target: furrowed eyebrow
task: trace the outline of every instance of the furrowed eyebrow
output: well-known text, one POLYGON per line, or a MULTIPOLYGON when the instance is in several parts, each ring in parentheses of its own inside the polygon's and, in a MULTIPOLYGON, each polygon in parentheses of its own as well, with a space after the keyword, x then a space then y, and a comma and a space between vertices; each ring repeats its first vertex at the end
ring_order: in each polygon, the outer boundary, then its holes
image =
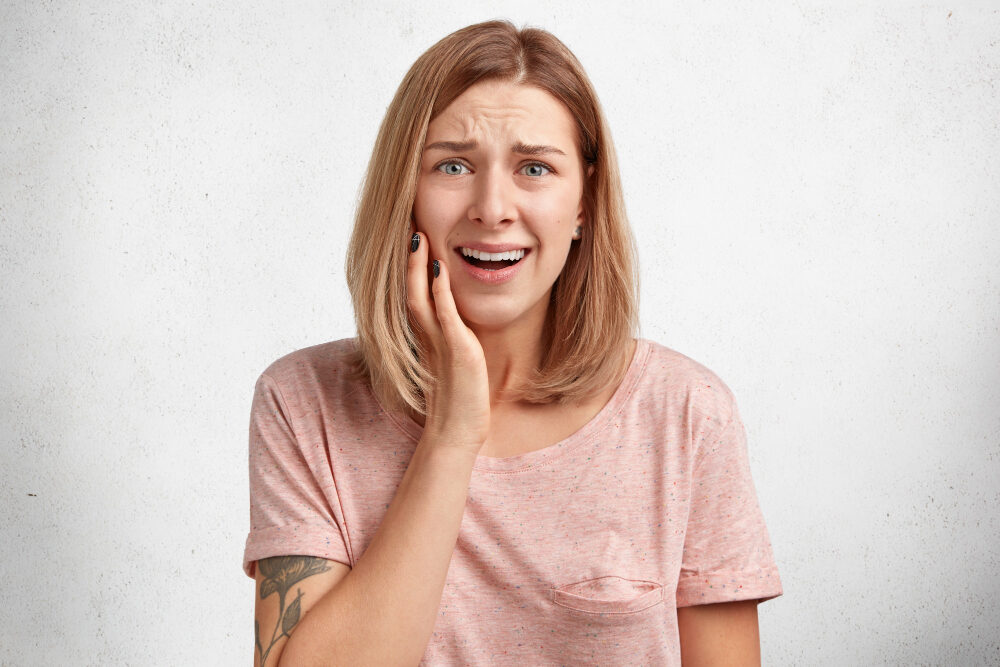
POLYGON ((437 149, 455 152, 461 152, 473 149, 479 145, 475 142, 460 142, 442 141, 427 145, 424 149, 425 152, 433 149, 437 149))
MULTIPOLYGON (((512 153, 535 156, 549 154, 556 154, 566 156, 565 152, 553 146, 541 145, 530 145, 519 142, 512 145, 511 150, 512 153)), ((444 150, 454 152, 461 152, 475 149, 479 146, 476 141, 462 142, 442 141, 427 145, 423 150, 428 151, 433 149, 444 150)))
POLYGON ((566 154, 561 150, 553 146, 541 145, 531 145, 520 143, 516 143, 512 148, 512 152, 520 154, 529 155, 557 154, 565 156, 566 154))

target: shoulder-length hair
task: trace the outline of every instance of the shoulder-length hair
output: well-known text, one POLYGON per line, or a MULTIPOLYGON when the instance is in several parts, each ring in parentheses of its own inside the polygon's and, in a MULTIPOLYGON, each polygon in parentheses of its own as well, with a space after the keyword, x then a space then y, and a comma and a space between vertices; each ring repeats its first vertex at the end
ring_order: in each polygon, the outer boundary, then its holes
POLYGON ((425 391, 435 380, 430 369, 421 363, 421 344, 406 304, 406 276, 411 220, 422 153, 429 123, 470 86, 480 81, 497 80, 534 86, 547 91, 566 106, 577 123, 582 157, 594 170, 584 181, 584 230, 581 239, 573 243, 565 265, 553 288, 543 336, 543 358, 531 377, 509 398, 535 403, 577 402, 622 380, 627 369, 632 339, 638 328, 638 276, 634 241, 627 220, 616 156, 607 123, 596 94, 579 61, 562 42, 545 30, 527 27, 519 30, 510 22, 497 20, 469 26, 446 36, 421 55, 406 74, 385 114, 369 163, 344 266, 357 324, 357 350, 353 369, 370 382, 375 395, 386 410, 404 410, 407 405, 419 414, 426 414, 425 391))

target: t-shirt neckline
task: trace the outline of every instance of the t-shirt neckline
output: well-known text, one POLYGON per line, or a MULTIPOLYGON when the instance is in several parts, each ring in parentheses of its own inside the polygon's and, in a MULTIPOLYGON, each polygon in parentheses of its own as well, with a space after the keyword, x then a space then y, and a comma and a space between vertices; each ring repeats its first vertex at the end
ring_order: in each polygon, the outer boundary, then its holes
MULTIPOLYGON (((645 368, 650 350, 649 341, 637 337, 633 356, 622 380, 610 399, 598 413, 571 435, 558 442, 534 451, 508 457, 477 456, 473 469, 484 472, 515 472, 531 468, 562 455, 591 440, 617 415, 632 394, 645 368)), ((419 441, 424 428, 407 414, 401 413, 386 413, 395 424, 415 441, 419 441)))

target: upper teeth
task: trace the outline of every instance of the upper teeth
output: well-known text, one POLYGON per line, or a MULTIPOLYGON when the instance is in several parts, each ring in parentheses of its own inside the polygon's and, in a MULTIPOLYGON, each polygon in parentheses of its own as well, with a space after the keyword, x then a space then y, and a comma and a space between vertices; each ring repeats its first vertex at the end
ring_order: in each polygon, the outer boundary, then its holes
POLYGON ((491 253, 463 247, 462 246, 461 251, 463 255, 481 260, 490 261, 513 260, 518 260, 524 257, 525 253, 525 249, 514 250, 497 253, 491 253))

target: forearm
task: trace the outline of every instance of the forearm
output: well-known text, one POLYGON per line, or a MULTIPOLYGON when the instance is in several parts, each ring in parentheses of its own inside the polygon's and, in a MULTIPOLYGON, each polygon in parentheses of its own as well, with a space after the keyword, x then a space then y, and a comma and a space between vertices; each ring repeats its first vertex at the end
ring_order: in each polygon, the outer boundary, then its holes
POLYGON ((350 573, 312 608, 292 635, 281 657, 282 665, 416 665, 424 653, 435 623, 448 570, 464 512, 475 454, 468 451, 435 447, 420 441, 393 499, 371 543, 350 573))

